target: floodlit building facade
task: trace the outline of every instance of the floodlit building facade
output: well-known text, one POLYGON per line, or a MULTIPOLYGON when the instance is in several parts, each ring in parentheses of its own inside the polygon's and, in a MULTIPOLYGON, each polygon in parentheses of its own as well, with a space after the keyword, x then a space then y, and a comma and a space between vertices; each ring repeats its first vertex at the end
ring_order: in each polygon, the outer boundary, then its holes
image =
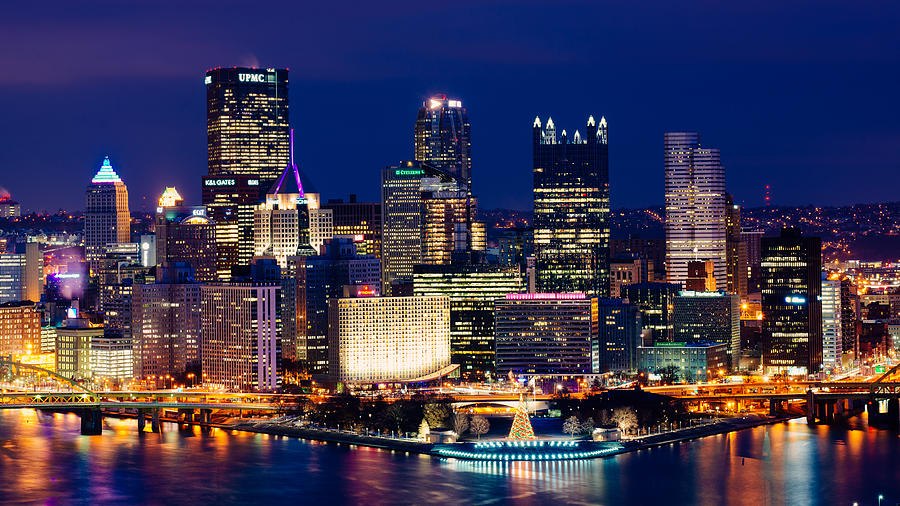
POLYGON ((732 364, 737 368, 740 358, 740 301, 737 295, 728 294, 723 291, 708 292, 702 291, 681 291, 673 300, 674 341, 691 343, 708 342, 725 344, 732 364))
POLYGON ((364 297, 335 299, 330 302, 329 315, 329 375, 332 380, 355 383, 371 383, 436 379, 441 375, 449 373, 451 368, 450 343, 450 300, 445 296, 415 296, 411 297, 364 297))
POLYGON ((701 147, 699 134, 695 132, 671 132, 664 135, 666 264, 668 282, 685 285, 688 275, 688 261, 713 261, 716 289, 723 290, 727 287, 726 250, 726 210, 725 171, 720 162, 720 150, 701 147))
POLYGON ((41 312, 35 309, 35 304, 29 301, 23 302, 12 302, 0 303, 0 355, 41 354, 41 312))

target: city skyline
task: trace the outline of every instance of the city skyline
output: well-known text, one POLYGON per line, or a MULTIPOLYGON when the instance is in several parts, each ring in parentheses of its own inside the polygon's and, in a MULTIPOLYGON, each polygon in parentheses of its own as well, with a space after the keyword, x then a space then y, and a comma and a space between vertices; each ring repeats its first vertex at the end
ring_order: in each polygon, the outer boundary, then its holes
POLYGON ((892 175, 897 167, 897 128, 883 111, 895 104, 896 56, 900 39, 890 28, 892 3, 861 10, 835 3, 820 5, 813 16, 798 23, 791 7, 685 7, 682 30, 663 21, 674 13, 664 4, 640 14, 633 7, 572 4, 563 9, 531 4, 517 8, 516 24, 506 19, 503 5, 462 5, 453 9, 431 6, 424 12, 402 3, 376 9, 365 5, 347 19, 315 11, 296 21, 310 29, 296 40, 280 35, 264 41, 250 31, 218 30, 217 26, 234 27, 239 10, 230 4, 215 13, 195 6, 181 9, 166 31, 150 32, 147 23, 169 13, 170 5, 148 13, 139 6, 56 10, 28 35, 15 23, 34 14, 31 7, 20 6, 1 22, 0 39, 16 50, 0 57, 0 63, 23 69, 0 78, 9 149, 0 154, 5 177, 0 182, 28 210, 80 209, 79 200, 62 185, 32 185, 26 179, 38 169, 53 182, 71 173, 87 176, 107 154, 132 191, 131 208, 151 210, 161 187, 177 185, 190 205, 200 203, 198 181, 205 173, 203 71, 222 64, 291 67, 292 125, 297 131, 299 165, 325 197, 346 195, 345 181, 351 178, 362 201, 376 201, 379 169, 413 157, 410 139, 417 109, 428 96, 445 93, 462 101, 472 123, 473 192, 480 194, 482 208, 530 208, 528 128, 534 116, 552 113, 557 124, 580 124, 583 110, 603 111, 616 128, 609 145, 612 208, 659 204, 662 200, 662 134, 667 131, 700 131, 708 144, 720 147, 735 202, 751 208, 762 203, 763 186, 771 184, 774 204, 839 204, 893 200, 888 188, 846 184, 854 177, 876 180, 892 175), (355 119, 365 124, 375 117, 379 126, 356 138, 360 149, 342 150, 341 130, 355 119), (660 31, 661 37, 637 40, 624 25, 637 24, 660 31), (680 45, 689 57, 686 63, 662 52, 664 40, 680 45), (399 32, 387 38, 375 35, 400 15, 399 32), (424 50, 406 48, 405 40, 426 33, 424 50), (335 152, 344 154, 341 171, 331 170, 335 152), (53 143, 33 141, 46 138, 48 119, 55 134, 53 143), (70 34, 71 47, 63 47, 56 32, 70 34), (101 37, 119 37, 121 44, 105 45, 101 37), (328 33, 337 26, 347 41, 328 33), (223 44, 224 32, 239 34, 223 44), (35 153, 46 153, 53 162, 49 164, 35 153), (851 14, 856 23, 840 25, 851 14))

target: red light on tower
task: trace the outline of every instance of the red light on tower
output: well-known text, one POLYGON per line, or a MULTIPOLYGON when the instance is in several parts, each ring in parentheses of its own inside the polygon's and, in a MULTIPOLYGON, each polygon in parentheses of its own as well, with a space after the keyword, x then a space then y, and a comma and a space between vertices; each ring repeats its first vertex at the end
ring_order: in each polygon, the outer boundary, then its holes
POLYGON ((771 189, 770 185, 765 185, 764 196, 764 202, 767 206, 771 204, 771 189))

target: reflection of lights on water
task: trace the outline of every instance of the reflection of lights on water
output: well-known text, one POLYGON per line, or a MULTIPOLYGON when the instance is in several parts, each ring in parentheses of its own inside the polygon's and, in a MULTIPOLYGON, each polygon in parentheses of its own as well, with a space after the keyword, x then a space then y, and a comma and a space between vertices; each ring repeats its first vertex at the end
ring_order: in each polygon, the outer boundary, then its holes
POLYGON ((578 478, 591 470, 595 462, 603 462, 601 460, 528 461, 511 461, 507 462, 446 459, 440 459, 441 465, 456 471, 471 472, 500 476, 505 476, 523 480, 551 482, 558 484, 564 484, 578 478))

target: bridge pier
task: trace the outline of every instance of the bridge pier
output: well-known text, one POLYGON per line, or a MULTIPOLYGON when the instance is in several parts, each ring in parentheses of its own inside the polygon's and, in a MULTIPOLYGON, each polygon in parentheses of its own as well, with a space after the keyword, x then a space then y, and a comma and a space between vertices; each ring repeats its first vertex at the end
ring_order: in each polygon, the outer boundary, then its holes
POLYGON ((889 428, 893 429, 897 429, 900 425, 900 399, 896 398, 892 398, 888 400, 888 407, 886 415, 887 418, 886 423, 889 428))
POLYGON ((814 391, 808 389, 807 394, 806 411, 807 423, 811 425, 815 424, 816 420, 816 408, 817 408, 814 391))
POLYGON ((769 399, 769 416, 779 416, 782 412, 782 401, 774 399, 769 399))
POLYGON ((186 421, 194 421, 194 410, 192 409, 178 408, 178 420, 180 424, 186 421))
POLYGON ((137 426, 139 432, 143 432, 145 428, 146 424, 146 412, 142 409, 137 409, 137 426))
POLYGON ((211 422, 211 418, 212 410, 210 409, 202 409, 201 408, 200 413, 202 419, 202 423, 209 425, 211 422))
POLYGON ((153 408, 152 411, 151 425, 151 429, 153 433, 161 433, 160 416, 160 408, 153 408))
POLYGON ((88 408, 81 410, 80 414, 81 418, 81 435, 102 435, 102 414, 99 408, 88 408))

